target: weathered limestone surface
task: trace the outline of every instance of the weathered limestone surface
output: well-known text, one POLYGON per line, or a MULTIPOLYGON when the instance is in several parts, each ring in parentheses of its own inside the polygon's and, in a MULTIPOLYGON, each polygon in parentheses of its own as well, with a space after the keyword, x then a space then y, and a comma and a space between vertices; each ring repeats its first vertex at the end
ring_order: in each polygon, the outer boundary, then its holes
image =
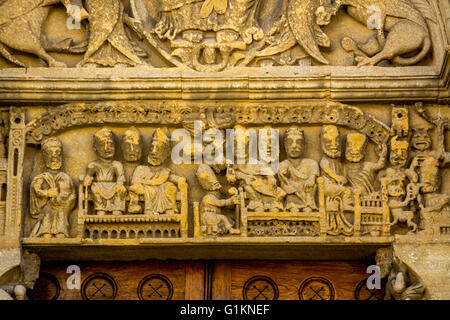
POLYGON ((37 252, 46 261, 88 260, 201 259, 270 259, 351 260, 374 259, 376 250, 394 248, 387 260, 387 299, 450 299, 450 135, 450 6, 447 0, 29 0, 0 0, 0 293, 0 298, 24 298, 24 290, 33 287, 39 265, 37 257, 24 251, 37 252), (232 155, 228 162, 219 157, 227 145, 221 138, 232 129, 236 134, 227 142, 244 152, 232 155), (250 163, 253 133, 258 137, 258 164, 250 163), (181 130, 194 143, 177 150, 181 130), (216 162, 195 161, 198 153, 208 153, 216 162), (182 161, 171 153, 176 150, 183 153, 182 161))
POLYGON ((450 296, 450 286, 448 280, 450 276, 450 261, 449 257, 450 253, 450 245, 448 242, 436 243, 431 242, 418 245, 414 243, 402 242, 398 242, 393 245, 395 255, 401 259, 406 264, 419 276, 427 290, 426 298, 437 300, 448 300, 450 296))

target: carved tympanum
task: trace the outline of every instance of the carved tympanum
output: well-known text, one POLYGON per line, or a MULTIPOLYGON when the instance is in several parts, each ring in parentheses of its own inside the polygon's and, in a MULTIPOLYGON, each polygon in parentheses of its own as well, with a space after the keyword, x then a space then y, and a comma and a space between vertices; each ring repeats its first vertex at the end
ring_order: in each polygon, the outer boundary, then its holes
POLYGON ((428 0, 274 0, 116 0, 32 0, 24 2, 16 0, 1 1, 0 28, 0 54, 11 63, 23 67, 27 65, 14 55, 12 49, 35 55, 47 62, 50 67, 66 67, 65 63, 55 60, 47 51, 83 55, 76 67, 100 67, 135 66, 156 61, 153 57, 156 53, 164 59, 164 66, 185 66, 200 72, 218 72, 240 66, 253 66, 309 64, 329 64, 330 60, 321 49, 335 50, 331 45, 332 41, 322 28, 328 25, 344 13, 362 24, 361 29, 368 28, 376 31, 365 41, 359 42, 360 37, 353 38, 342 36, 340 40, 343 48, 353 54, 357 65, 376 65, 383 61, 389 61, 391 66, 404 66, 417 64, 428 57, 432 48, 429 23, 437 26, 437 18, 428 0), (67 19, 76 21, 88 30, 81 41, 74 41, 70 32, 66 30, 67 37, 60 41, 50 41, 43 31, 43 25, 51 9, 56 8, 62 3, 68 13, 67 19))

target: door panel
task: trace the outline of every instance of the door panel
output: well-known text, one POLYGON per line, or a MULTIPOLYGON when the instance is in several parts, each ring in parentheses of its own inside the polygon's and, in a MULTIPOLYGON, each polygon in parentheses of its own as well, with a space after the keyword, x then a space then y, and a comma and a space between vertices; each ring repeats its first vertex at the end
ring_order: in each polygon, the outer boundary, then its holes
POLYGON ((135 300, 139 299, 210 300, 276 299, 283 300, 311 299, 318 300, 341 299, 350 300, 355 299, 355 290, 360 299, 379 299, 383 297, 382 290, 372 291, 367 289, 364 280, 369 276, 366 272, 368 264, 359 262, 333 261, 145 261, 141 262, 42 263, 41 277, 37 282, 35 288, 29 295, 31 299, 49 299, 56 298, 62 300, 99 299, 135 300), (79 265, 81 272, 81 289, 69 289, 66 282, 72 274, 66 272, 69 265, 79 265))

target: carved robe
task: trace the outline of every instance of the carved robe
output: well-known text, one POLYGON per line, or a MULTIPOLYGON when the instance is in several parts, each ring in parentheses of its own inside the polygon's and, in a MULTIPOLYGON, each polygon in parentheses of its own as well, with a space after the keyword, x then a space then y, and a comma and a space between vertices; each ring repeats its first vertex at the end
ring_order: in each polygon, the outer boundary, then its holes
POLYGON ((370 162, 352 163, 347 163, 345 167, 345 171, 346 177, 354 189, 360 189, 363 196, 364 195, 368 195, 374 193, 375 191, 376 172, 384 168, 385 164, 385 158, 381 157, 377 163, 370 162))
POLYGON ((85 0, 86 8, 89 13, 89 21, 90 35, 89 46, 84 58, 78 65, 81 66, 88 64, 94 64, 106 67, 112 67, 119 64, 133 66, 141 64, 141 60, 135 53, 125 32, 123 18, 123 5, 121 1, 113 0, 85 0))
POLYGON ((324 179, 324 196, 331 202, 336 202, 340 203, 337 211, 333 211, 327 212, 327 223, 328 227, 327 233, 331 235, 351 235, 353 232, 353 227, 349 221, 346 218, 344 214, 344 206, 350 202, 350 195, 351 189, 345 186, 339 179, 343 178, 344 170, 343 166, 340 161, 340 159, 334 159, 327 157, 323 157, 320 163, 320 166, 322 170, 322 175, 324 179))
POLYGON ((245 190, 250 200, 248 207, 251 210, 258 209, 264 209, 268 210, 277 209, 282 210, 284 209, 281 201, 287 193, 284 190, 277 186, 277 181, 270 167, 263 167, 259 165, 236 165, 231 172, 234 172, 235 179, 238 180, 245 190))
POLYGON ((292 160, 286 160, 281 163, 279 169, 279 175, 282 189, 286 191, 287 194, 286 199, 286 208, 288 209, 293 205, 297 206, 300 209, 308 208, 315 211, 317 208, 315 201, 315 196, 317 188, 316 179, 320 173, 319 165, 316 161, 309 159, 302 159, 297 167, 292 160))
POLYGON ((204 196, 201 203, 201 225, 206 227, 217 228, 217 234, 226 234, 234 225, 234 221, 221 213, 221 208, 231 204, 229 200, 224 200, 218 199, 214 194, 209 194, 204 196))
POLYGON ((161 15, 155 28, 155 31, 161 39, 166 38, 172 40, 181 32, 188 30, 215 31, 229 29, 241 34, 245 33, 246 30, 254 27, 259 28, 256 17, 256 13, 260 0, 227 0, 226 2, 222 0, 182 0, 178 1, 168 0, 161 0, 161 15), (211 15, 214 11, 219 17, 211 15))
POLYGON ((173 182, 178 180, 180 178, 171 173, 168 168, 160 167, 155 168, 147 166, 138 166, 133 174, 132 183, 132 189, 137 185, 141 185, 144 187, 145 213, 154 213, 158 214, 168 212, 166 211, 178 212, 176 201, 177 187, 173 182))
POLYGON ((35 177, 31 184, 31 199, 30 208, 32 216, 39 219, 33 228, 30 237, 40 237, 46 234, 54 236, 59 235, 63 235, 69 238, 69 229, 68 216, 74 207, 76 198, 76 194, 72 180, 66 173, 60 172, 56 173, 46 172, 35 177), (50 197, 48 193, 49 189, 56 189, 58 194, 54 197, 50 197))
POLYGON ((125 193, 119 193, 116 189, 117 186, 123 186, 125 179, 124 170, 122 164, 117 161, 112 161, 111 163, 107 163, 100 160, 92 161, 88 166, 88 172, 91 176, 95 176, 95 180, 92 184, 91 189, 94 198, 95 208, 96 211, 125 211, 125 193))

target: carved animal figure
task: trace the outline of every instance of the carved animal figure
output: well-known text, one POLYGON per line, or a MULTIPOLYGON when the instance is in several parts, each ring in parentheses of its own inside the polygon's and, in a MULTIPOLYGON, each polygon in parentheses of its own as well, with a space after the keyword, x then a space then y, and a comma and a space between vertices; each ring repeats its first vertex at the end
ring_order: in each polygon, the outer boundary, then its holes
POLYGON ((42 26, 49 12, 50 6, 61 2, 68 9, 71 5, 70 0, 8 0, 4 1, 0 1, 0 55, 4 56, 9 61, 19 66, 26 67, 27 65, 19 60, 10 53, 7 47, 20 51, 33 54, 45 60, 50 67, 67 67, 64 63, 57 61, 46 52, 41 43, 41 34, 42 26))
POLYGON ((377 29, 377 34, 373 36, 363 43, 359 43, 348 37, 343 39, 341 43, 345 50, 355 53, 358 66, 375 65, 384 60, 390 60, 396 65, 406 66, 416 64, 425 58, 431 49, 432 45, 429 32, 428 26, 425 18, 435 21, 434 15, 427 0, 336 0, 335 6, 345 6, 349 15, 364 25, 374 24, 374 29, 377 29), (421 51, 413 57, 402 57, 405 55, 414 53, 419 50, 421 51))

